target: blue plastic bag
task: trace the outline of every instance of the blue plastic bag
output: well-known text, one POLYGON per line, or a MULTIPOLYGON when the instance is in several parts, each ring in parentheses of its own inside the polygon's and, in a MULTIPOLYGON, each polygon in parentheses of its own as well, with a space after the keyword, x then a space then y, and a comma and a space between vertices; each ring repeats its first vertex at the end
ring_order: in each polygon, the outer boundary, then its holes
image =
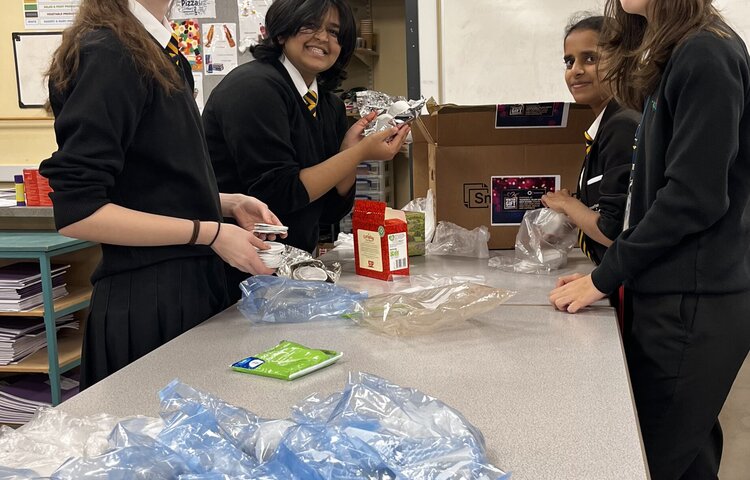
POLYGON ((353 314, 361 309, 360 302, 368 297, 366 292, 358 293, 332 283, 313 281, 304 281, 287 278, 261 275, 248 278, 239 285, 244 295, 237 306, 244 316, 254 322, 297 323, 341 318, 344 314, 353 314))

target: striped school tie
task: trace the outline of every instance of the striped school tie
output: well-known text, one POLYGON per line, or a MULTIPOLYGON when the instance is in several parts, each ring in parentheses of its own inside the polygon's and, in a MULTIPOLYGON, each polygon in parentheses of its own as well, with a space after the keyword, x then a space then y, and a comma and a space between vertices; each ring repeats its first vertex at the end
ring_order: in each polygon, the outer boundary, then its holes
POLYGON ((170 39, 165 49, 174 63, 179 66, 179 40, 175 32, 173 31, 170 39))
MULTIPOLYGON (((579 229, 578 244, 579 247, 586 256, 592 261, 591 252, 587 244, 586 237, 582 229, 579 229)), ((588 164, 588 159, 594 140, 586 130, 584 133, 586 148, 585 164, 588 164)), ((582 183, 579 187, 579 192, 583 187, 582 183)))
POLYGON ((303 97, 307 105, 308 109, 315 118, 316 116, 316 110, 318 98, 317 94, 313 90, 309 90, 303 97))

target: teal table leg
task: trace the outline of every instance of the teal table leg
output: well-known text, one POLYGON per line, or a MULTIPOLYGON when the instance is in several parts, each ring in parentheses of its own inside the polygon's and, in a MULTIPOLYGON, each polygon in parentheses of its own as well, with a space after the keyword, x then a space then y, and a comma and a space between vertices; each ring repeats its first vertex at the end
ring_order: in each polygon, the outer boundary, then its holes
POLYGON ((44 319, 46 332, 49 366, 49 374, 52 398, 52 405, 58 405, 61 400, 60 373, 57 343, 57 336, 53 296, 53 290, 51 274, 50 256, 42 253, 39 257, 41 275, 44 311, 44 319))

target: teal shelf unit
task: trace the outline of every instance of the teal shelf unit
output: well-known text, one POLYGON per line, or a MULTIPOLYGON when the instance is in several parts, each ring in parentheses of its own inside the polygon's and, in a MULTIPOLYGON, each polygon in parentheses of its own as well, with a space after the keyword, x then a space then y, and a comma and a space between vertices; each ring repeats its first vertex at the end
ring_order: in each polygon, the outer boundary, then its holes
POLYGON ((51 265, 52 258, 96 246, 96 243, 69 238, 54 232, 0 232, 0 260, 37 260, 40 266, 43 300, 43 306, 32 310, 21 312, 0 312, 0 316, 14 316, 43 317, 46 329, 47 347, 13 365, 0 366, 0 373, 48 373, 51 387, 52 405, 58 405, 61 400, 60 375, 65 372, 80 365, 81 349, 83 335, 82 331, 62 338, 59 345, 55 322, 57 318, 82 310, 90 306, 91 286, 68 285, 69 295, 54 301, 52 295, 51 265))

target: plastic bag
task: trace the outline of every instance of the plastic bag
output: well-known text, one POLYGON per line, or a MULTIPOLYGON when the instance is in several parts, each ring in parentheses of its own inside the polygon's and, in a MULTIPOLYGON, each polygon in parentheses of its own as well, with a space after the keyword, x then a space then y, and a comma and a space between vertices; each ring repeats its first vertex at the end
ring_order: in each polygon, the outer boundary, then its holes
MULTIPOLYGON (((210 405, 205 406, 189 399, 180 398, 168 399, 163 397, 163 403, 166 399, 171 408, 161 412, 166 426, 158 436, 158 440, 175 452, 187 463, 190 472, 199 474, 208 473, 224 474, 232 476, 248 475, 258 464, 253 455, 244 452, 235 438, 222 427, 220 419, 210 405)), ((164 394, 169 395, 173 390, 168 386, 164 394)), ((233 411, 242 410, 232 406, 233 411)))
POLYGON ((131 432, 119 423, 110 436, 110 443, 112 447, 109 451, 98 456, 74 458, 66 462, 51 476, 52 480, 98 479, 129 478, 146 478, 156 480, 168 480, 190 472, 188 465, 184 459, 171 449, 147 435, 131 432))
POLYGON ((282 341, 276 346, 268 350, 234 363, 232 369, 240 372, 285 380, 293 380, 334 363, 341 357, 343 353, 330 350, 311 349, 296 343, 287 341, 282 341))
POLYGON ((186 404, 197 404, 207 410, 213 417, 221 429, 232 442, 237 445, 246 453, 253 454, 258 437, 258 431, 263 420, 255 414, 243 408, 232 405, 213 395, 193 388, 175 379, 159 392, 162 416, 170 416, 174 413, 184 410, 186 404))
POLYGON ((356 311, 360 302, 367 297, 366 293, 358 293, 330 283, 306 281, 262 275, 249 278, 240 284, 243 296, 238 305, 239 309, 244 316, 254 322, 294 323, 341 318, 345 314, 356 311))
POLYGON ((427 333, 459 325, 462 321, 492 310, 512 297, 514 292, 468 282, 464 282, 410 292, 390 293, 374 296, 362 302, 362 311, 350 316, 357 323, 391 335, 406 335, 427 333))
MULTIPOLYGON (((314 395, 293 409, 293 419, 302 425, 309 424, 326 428, 325 432, 339 432, 338 438, 330 438, 328 451, 336 451, 340 439, 346 439, 340 443, 357 447, 357 459, 365 459, 370 471, 383 476, 347 477, 352 478, 407 478, 413 480, 442 479, 508 479, 506 473, 488 463, 483 435, 458 412, 442 402, 415 389, 400 387, 370 373, 351 374, 344 390, 323 400, 314 395), (384 464, 378 464, 376 458, 370 454, 375 451, 384 464)), ((306 451, 300 446, 307 438, 287 437, 286 444, 291 451, 306 451)), ((315 430, 308 427, 308 432, 315 430)))
POLYGON ((83 417, 72 416, 60 410, 51 408, 41 408, 28 423, 15 430, 6 426, 0 427, 0 465, 10 469, 26 469, 34 471, 41 477, 49 477, 67 458, 99 454, 108 448, 108 437, 118 420, 115 416, 100 414, 83 417))
POLYGON ((435 233, 435 224, 436 220, 435 216, 434 197, 431 189, 428 189, 426 196, 415 199, 406 204, 401 210, 405 211, 422 212, 425 214, 425 243, 429 244, 432 240, 435 233))
POLYGON ((515 259, 504 257, 494 257, 488 261, 489 266, 512 272, 544 274, 566 266, 568 254, 577 242, 577 228, 567 216, 548 208, 542 208, 526 212, 516 238, 515 249, 515 259))
POLYGON ((489 232, 486 226, 480 226, 470 231, 453 223, 442 221, 438 223, 432 242, 426 245, 426 253, 429 255, 449 255, 480 258, 489 258, 489 252, 487 244, 489 240, 490 236, 489 232))

